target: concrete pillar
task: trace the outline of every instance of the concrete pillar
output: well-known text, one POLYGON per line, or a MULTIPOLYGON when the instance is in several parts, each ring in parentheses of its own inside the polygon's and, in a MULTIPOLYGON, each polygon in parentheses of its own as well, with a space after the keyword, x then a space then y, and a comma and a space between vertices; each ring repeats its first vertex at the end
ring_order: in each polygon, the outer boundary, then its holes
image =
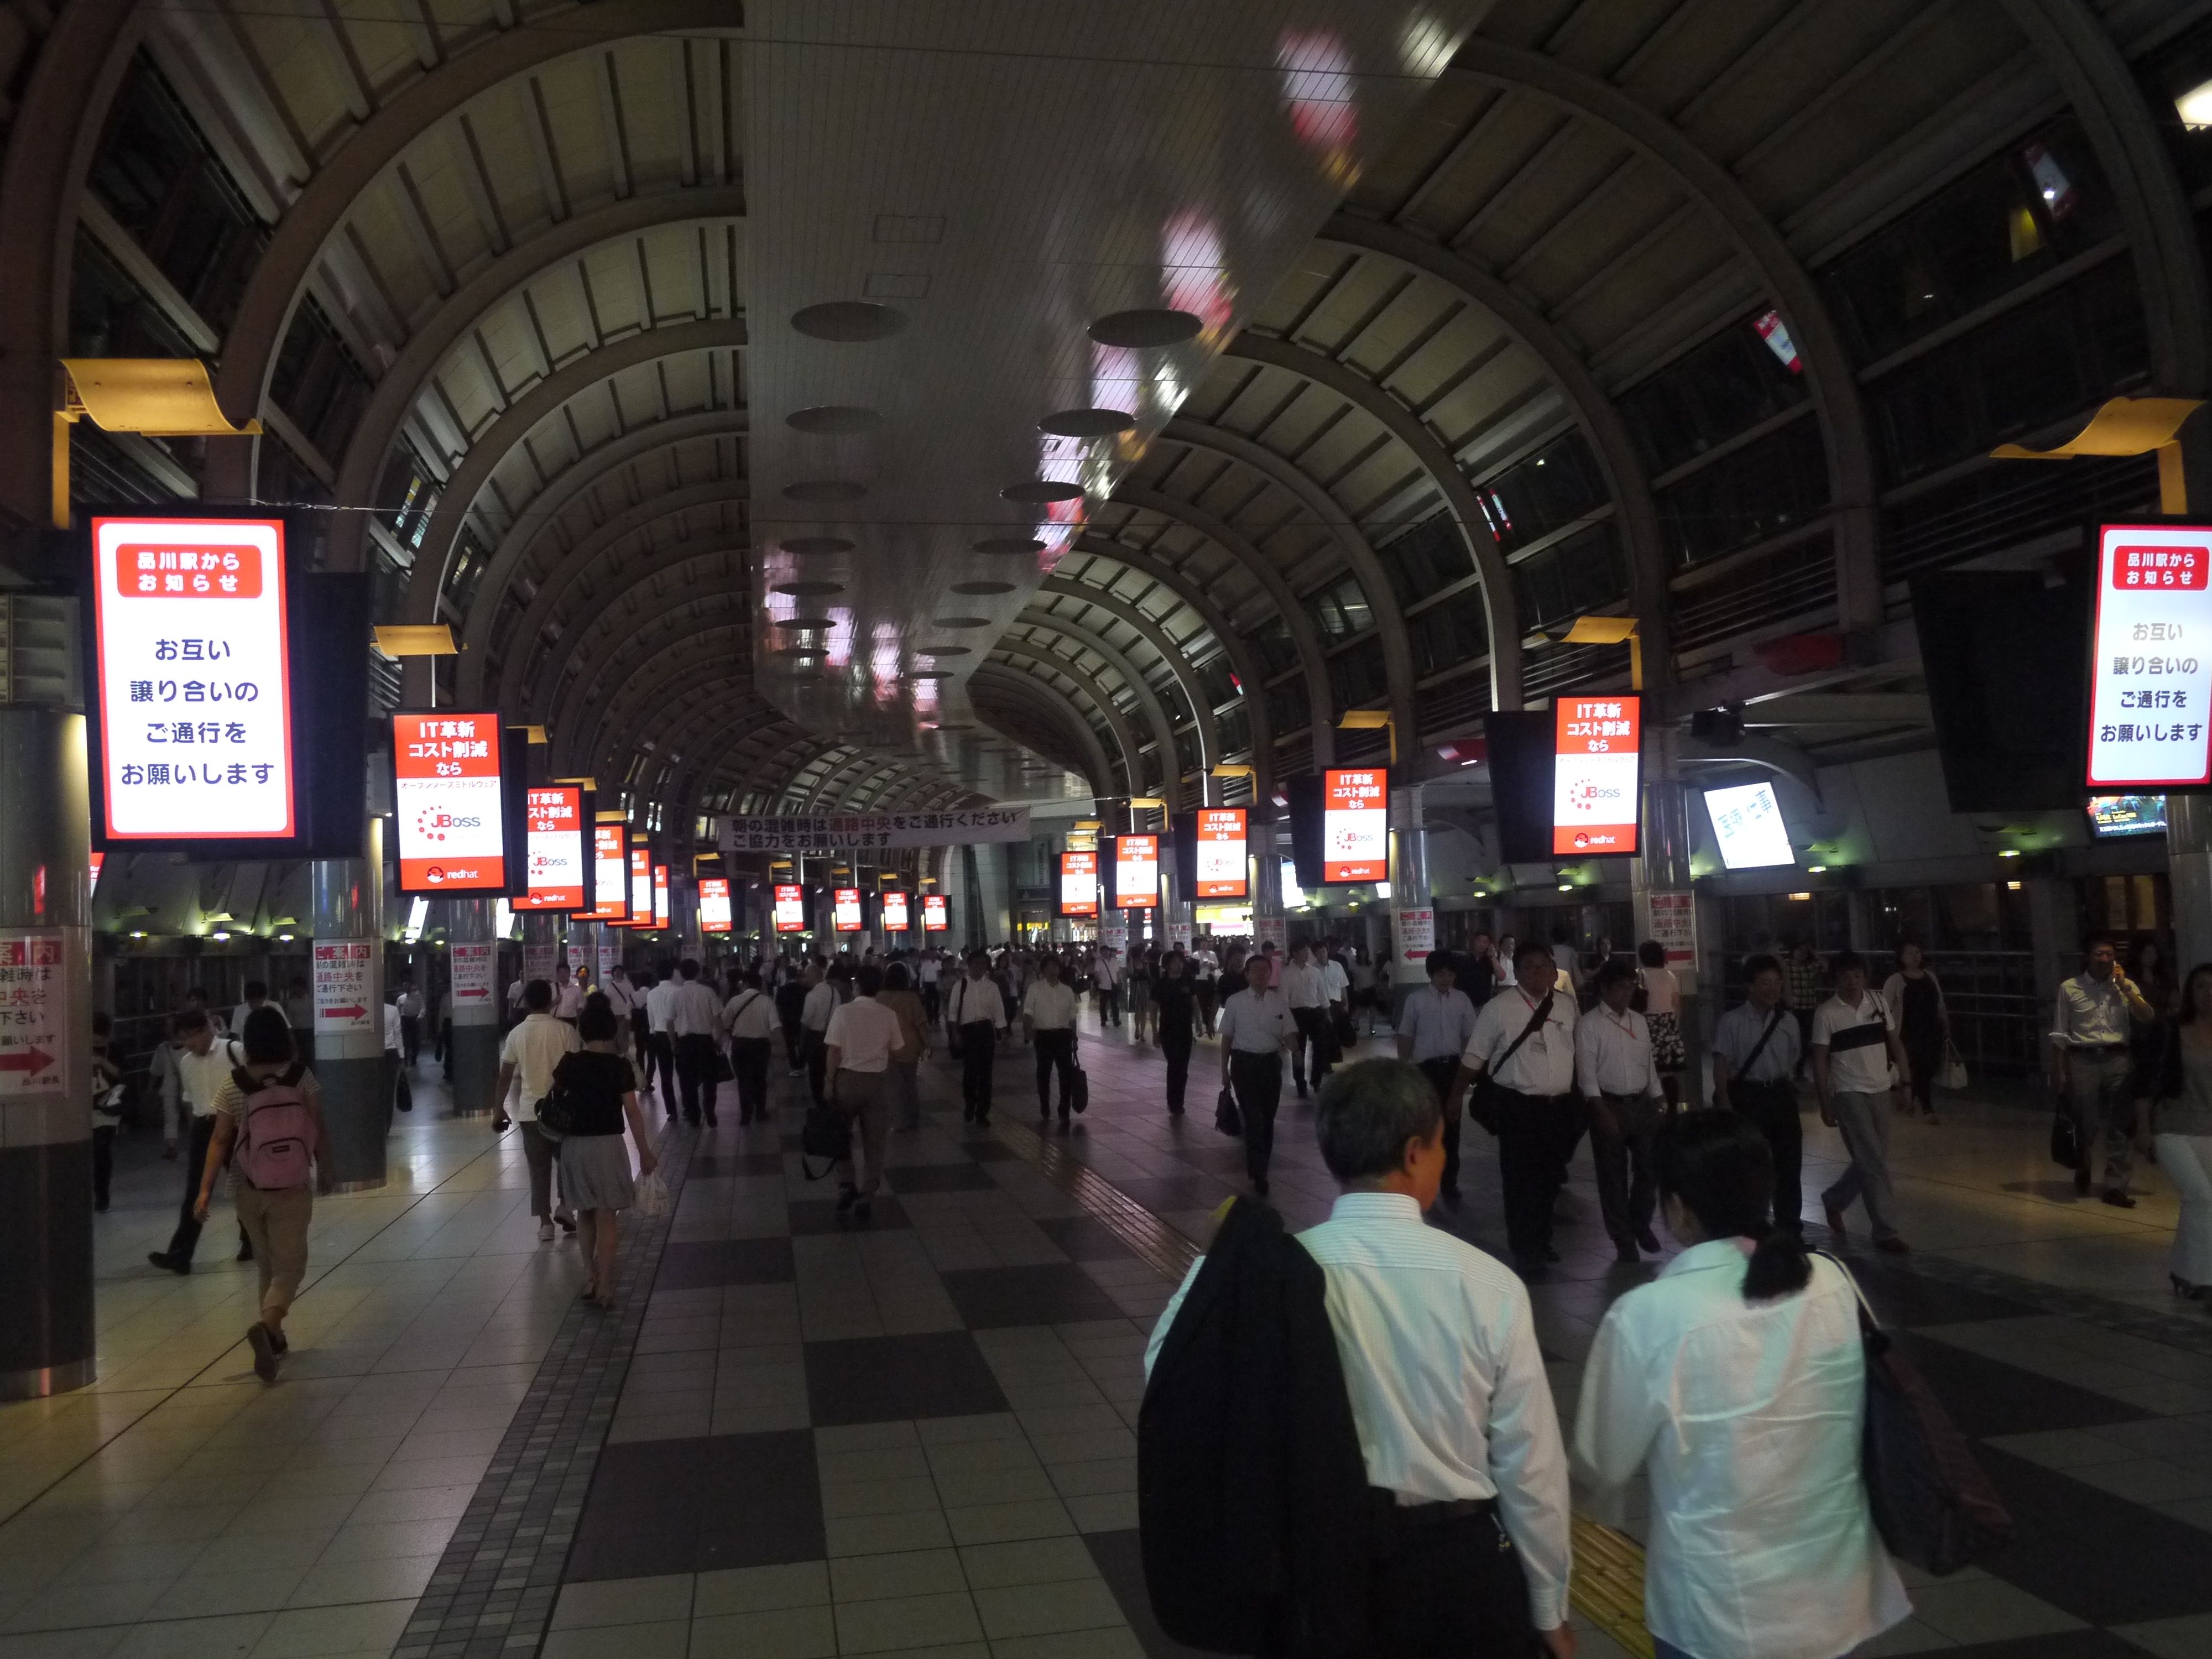
MULTIPOLYGON (((2186 966, 2212 959, 2212 797, 2174 793, 2166 800, 2168 866, 2170 896, 2179 963, 2186 966)), ((2039 991, 2041 965, 2039 951, 2039 991)))
POLYGON ((1435 915, 1426 858, 1425 795, 1422 786, 1416 784, 1393 789, 1390 807, 1391 836, 1389 864, 1391 890, 1389 922, 1393 1026, 1406 999, 1415 988, 1426 985, 1425 960, 1436 944, 1435 915))
POLYGON ((560 958, 560 944, 556 933, 557 919, 550 915, 532 914, 522 917, 522 975, 525 981, 541 978, 552 984, 560 958))
POLYGON ((0 1074, 0 1255, 9 1265, 0 1279, 0 1400, 40 1397, 82 1387, 94 1380, 94 1281, 91 1122, 87 1070, 92 1007, 87 753, 84 716, 64 707, 11 702, 0 708, 0 988, 36 998, 36 1024, 20 1032, 2 1054, 14 1064, 0 1074))
POLYGON ((497 945, 495 940, 495 902, 489 899, 450 900, 449 957, 453 979, 453 1098, 457 1116, 481 1115, 493 1112, 501 1041, 497 945))
POLYGON ((1286 919, 1282 892, 1280 857, 1277 848, 1274 810, 1270 802, 1260 800, 1254 803, 1249 821, 1252 908, 1255 950, 1272 942, 1286 950, 1286 919))
MULTIPOLYGON (((2029 875, 2026 880, 2038 1032, 2049 1030, 2045 1021, 2061 981, 2079 970, 2081 944, 2079 911, 2073 881, 2056 875, 2029 875)), ((2186 854, 2175 853, 2171 838, 2168 846, 2175 870, 2169 878, 2182 963, 2205 959, 2189 955, 2191 935, 2185 932, 2180 865, 2186 854)), ((2177 794, 2168 796, 2169 837, 2175 836, 2174 811, 2184 801, 2192 801, 2201 817, 2205 804, 2199 799, 2177 794)), ((2039 1063, 2048 1067, 2043 1039, 2038 1036, 2039 1063)))
POLYGON ((1700 973, 1702 951, 1697 935, 1697 903, 1692 884, 1689 788, 1680 781, 1675 761, 1676 732, 1662 726, 1649 732, 1640 855, 1631 865, 1632 896, 1637 937, 1626 948, 1652 938, 1679 947, 1683 932, 1689 933, 1687 960, 1678 959, 1670 950, 1670 965, 1680 986, 1680 1026, 1688 1062, 1682 1076, 1689 1104, 1705 1104, 1707 1096, 1705 1075, 1705 1035, 1717 1011, 1718 981, 1707 988, 1700 973))
POLYGON ((386 1182, 386 1144, 392 1102, 392 1080, 387 1073, 383 1037, 384 973, 382 818, 367 821, 363 858, 313 860, 309 871, 309 927, 313 939, 318 982, 314 1020, 315 1072, 339 1191, 374 1190, 386 1182))

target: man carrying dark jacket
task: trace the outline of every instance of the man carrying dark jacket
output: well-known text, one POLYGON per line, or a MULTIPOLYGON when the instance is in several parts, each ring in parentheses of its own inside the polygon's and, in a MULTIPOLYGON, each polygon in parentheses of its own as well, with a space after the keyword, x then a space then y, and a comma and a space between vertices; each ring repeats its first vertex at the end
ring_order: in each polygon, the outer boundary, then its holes
MULTIPOLYGON (((1366 1521, 1365 1647, 1322 1646, 1338 1632, 1316 1619, 1290 1627, 1315 1643, 1226 1650, 1305 1655, 1359 1652, 1404 1659, 1524 1659, 1540 1643, 1553 1659, 1571 1659, 1575 1642, 1566 1608, 1571 1554, 1567 1464, 1523 1284, 1495 1260, 1421 1220, 1438 1194, 1444 1159, 1441 1108, 1426 1077, 1408 1064, 1382 1060, 1360 1062, 1330 1077, 1317 1102, 1316 1128, 1324 1160, 1344 1189, 1328 1220, 1294 1240, 1322 1273, 1325 1310, 1362 1455, 1366 1521)), ((1236 1375, 1245 1358, 1237 1331, 1225 1331, 1224 1290, 1243 1286, 1213 1261, 1233 1242, 1227 1268, 1249 1261, 1251 1229, 1231 1239, 1242 1204, 1164 1311, 1152 1339, 1139 1443, 1139 1526, 1163 1525, 1169 1471, 1154 1464, 1146 1431, 1193 1396, 1205 1378, 1192 1356, 1236 1375)), ((1212 1550, 1193 1571, 1209 1576, 1216 1594, 1239 1582, 1218 1540, 1189 1537, 1181 1546, 1212 1550)), ((1295 1439, 1289 1483, 1321 1484, 1308 1465, 1333 1455, 1330 1441, 1295 1439)), ((1151 1535, 1143 1540, 1156 1611, 1170 1635, 1193 1641, 1170 1626, 1151 1535)), ((1261 1284, 1294 1285, 1297 1273, 1279 1266, 1261 1284)))

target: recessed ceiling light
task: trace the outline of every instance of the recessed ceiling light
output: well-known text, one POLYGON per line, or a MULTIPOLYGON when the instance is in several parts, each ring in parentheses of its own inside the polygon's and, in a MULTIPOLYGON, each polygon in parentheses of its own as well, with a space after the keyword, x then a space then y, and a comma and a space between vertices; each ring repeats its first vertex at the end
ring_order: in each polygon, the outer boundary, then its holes
POLYGON ((798 556, 827 555, 848 552, 854 550, 855 544, 849 539, 831 536, 815 536, 784 539, 780 544, 785 552, 798 556))
POLYGON ((2185 126, 2194 130, 2212 127, 2212 80, 2208 80, 2177 97, 2174 105, 2185 126))
POLYGON ((956 645, 933 645, 916 647, 921 653, 934 658, 957 657, 972 653, 969 647, 956 645))
POLYGON ((795 482, 784 487, 782 493, 786 497, 795 501, 820 502, 852 501, 867 495, 866 486, 851 481, 823 479, 795 482))
POLYGON ((779 584, 772 590, 777 593, 796 597, 808 597, 834 594, 843 591, 845 584, 826 580, 808 580, 779 584))
POLYGON ((1038 423, 1041 431, 1054 435, 1079 438, 1109 436, 1133 429, 1137 423, 1133 414, 1113 409, 1089 407, 1066 410, 1047 416, 1038 423))
POLYGON ((818 435, 848 435, 874 431, 884 424, 884 416, 875 410, 848 405, 825 405, 796 410, 787 416, 787 424, 798 432, 818 435))
POLYGON ((798 630, 813 629, 817 630, 826 629, 832 625, 829 618, 823 617, 792 617, 771 620, 770 626, 781 629, 798 630))
POLYGON ((860 343, 881 339, 900 331, 908 323, 905 314, 890 307, 865 301, 830 301, 802 308, 792 316, 792 325, 799 332, 816 339, 840 343, 860 343))
POLYGON ((908 672, 904 678, 914 680, 933 680, 951 678, 950 672, 933 669, 915 669, 908 672))
POLYGON ((987 555, 1006 555, 1028 554, 1042 551, 1045 546, 1042 541, 1033 538, 1019 537, 985 538, 972 544, 972 550, 987 555))
POLYGON ((793 645, 775 648, 770 654, 781 658, 801 659, 817 658, 823 654, 823 648, 817 646, 800 645, 793 645))
POLYGON ((976 580, 954 584, 950 591, 957 594, 974 596, 986 596, 1001 594, 1015 591, 1016 585, 1009 582, 989 580, 976 580))
POLYGON ((948 616, 933 618, 931 626, 959 630, 966 630, 990 626, 990 619, 986 617, 963 616, 948 616))
POLYGON ((1060 480, 1040 479, 1021 483, 1005 488, 1000 493, 1004 499, 1023 505, 1045 505, 1081 499, 1085 492, 1080 485, 1060 480))
POLYGON ((1111 347, 1138 349, 1171 346, 1196 337, 1203 326, 1201 319, 1188 311, 1147 308, 1119 312, 1098 318, 1089 328, 1090 337, 1097 343, 1111 347))

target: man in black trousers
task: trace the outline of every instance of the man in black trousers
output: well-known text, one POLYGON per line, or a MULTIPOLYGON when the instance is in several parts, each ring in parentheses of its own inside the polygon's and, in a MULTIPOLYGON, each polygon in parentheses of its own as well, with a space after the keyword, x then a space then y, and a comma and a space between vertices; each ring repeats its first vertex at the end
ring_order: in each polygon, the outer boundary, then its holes
POLYGON ((989 961, 987 953, 977 950, 968 957, 966 974, 955 984, 946 1001, 946 1020, 951 1048, 962 1057, 963 1121, 988 1124, 993 1091, 993 1066, 997 1033, 1007 1028, 1005 1004, 996 983, 988 976, 989 961))

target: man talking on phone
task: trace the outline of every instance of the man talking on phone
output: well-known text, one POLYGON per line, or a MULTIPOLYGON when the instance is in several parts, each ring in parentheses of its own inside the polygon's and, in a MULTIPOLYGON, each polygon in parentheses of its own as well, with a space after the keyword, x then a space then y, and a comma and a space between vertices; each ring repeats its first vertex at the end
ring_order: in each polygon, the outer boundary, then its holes
POLYGON ((2136 985, 2118 966, 2114 943, 2097 937, 2086 946, 2082 973, 2061 982, 2057 994, 2050 1041, 2051 1082, 2062 1110, 2073 1122, 2078 1156, 2073 1179, 2077 1194, 2086 1195, 2091 1186, 2096 1141, 2100 1130, 2106 1148, 2102 1201, 2123 1209, 2136 1206, 2128 1189, 2132 1170, 2130 1137, 2134 1126, 2130 1054, 2131 1023, 2150 1021, 2156 1013, 2136 985))

